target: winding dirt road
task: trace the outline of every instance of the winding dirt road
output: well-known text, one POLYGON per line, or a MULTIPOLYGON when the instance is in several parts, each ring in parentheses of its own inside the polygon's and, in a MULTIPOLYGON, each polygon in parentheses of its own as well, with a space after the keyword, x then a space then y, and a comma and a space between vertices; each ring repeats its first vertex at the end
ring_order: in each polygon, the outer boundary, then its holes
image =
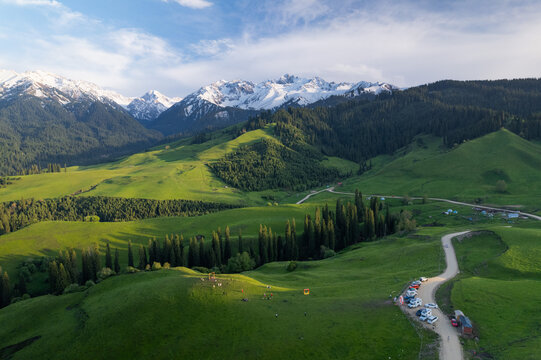
MULTIPOLYGON (((443 273, 424 282, 419 289, 417 297, 423 299, 423 304, 430 303, 436 303, 435 298, 435 294, 440 285, 456 276, 459 271, 458 265, 454 249, 452 245, 452 238, 468 233, 470 231, 464 231, 446 235, 442 237, 442 245, 444 249, 447 264, 447 268, 443 273)), ((432 325, 424 324, 440 335, 441 340, 440 351, 440 360, 463 360, 462 348, 459 339, 457 330, 453 327, 445 314, 439 309, 432 309, 432 314, 438 317, 438 321, 432 325)), ((419 309, 407 309, 415 318, 415 312, 419 309)))
MULTIPOLYGON (((440 198, 426 198, 429 200, 449 203, 451 204, 469 206, 487 210, 491 210, 505 212, 511 212, 534 219, 535 220, 541 221, 541 216, 535 215, 530 213, 526 213, 521 211, 514 211, 507 209, 474 204, 463 202, 440 198)), ((315 192, 309 194, 295 204, 301 204, 307 200, 311 197, 324 191, 326 191, 337 194, 348 195, 354 195, 354 193, 347 192, 343 192, 335 191, 335 187, 332 187, 315 192)), ((390 198, 395 198, 400 199, 404 196, 385 195, 373 194, 371 195, 362 195, 365 196, 372 196, 390 198)), ((417 200, 422 199, 421 197, 411 197, 412 200, 417 200)))

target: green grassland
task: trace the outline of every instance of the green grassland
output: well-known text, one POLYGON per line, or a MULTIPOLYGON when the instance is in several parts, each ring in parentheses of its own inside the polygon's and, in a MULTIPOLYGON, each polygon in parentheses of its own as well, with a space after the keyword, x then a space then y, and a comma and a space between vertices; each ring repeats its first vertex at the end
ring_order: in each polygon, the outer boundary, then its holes
POLYGON ((355 249, 326 260, 300 263, 296 271, 286 272, 286 263, 273 263, 242 275, 221 275, 222 287, 213 288, 208 281, 202 282, 194 272, 183 268, 117 276, 106 280, 85 292, 59 296, 44 296, 17 303, 0 310, 0 349, 38 335, 42 338, 13 355, 13 359, 41 358, 116 359, 151 358, 236 359, 241 358, 278 359, 418 359, 420 349, 426 359, 436 358, 434 347, 429 351, 435 336, 414 326, 388 298, 401 290, 407 280, 420 275, 433 275, 438 271, 439 241, 434 239, 389 238, 378 242, 362 244, 355 249), (273 300, 262 300, 263 292, 273 292, 273 300), (303 295, 303 288, 310 288, 310 296, 303 295), (245 296, 249 302, 240 301, 245 296))
POLYGON ((373 168, 361 176, 355 176, 345 180, 341 191, 352 191, 357 188, 368 194, 402 195, 440 197, 471 202, 480 197, 487 204, 512 205, 522 205, 533 211, 539 211, 541 207, 541 181, 541 146, 533 142, 529 142, 506 130, 501 130, 477 139, 466 142, 451 150, 442 148, 441 139, 425 136, 392 156, 380 156, 372 160, 373 168), (507 190, 503 193, 498 193, 495 186, 499 179, 507 182, 507 190))
POLYGON ((520 227, 491 227, 492 233, 479 235, 459 241, 453 240, 462 275, 453 283, 450 299, 453 308, 463 310, 474 323, 479 341, 470 340, 466 342, 466 348, 470 354, 474 351, 496 359, 538 359, 541 346, 541 314, 538 308, 541 301, 541 230, 538 224, 524 224, 520 227))
MULTIPOLYGON (((501 130, 477 139, 466 142, 450 150, 443 147, 441 139, 423 135, 408 146, 391 155, 382 155, 371 160, 372 169, 361 175, 355 175, 359 167, 355 163, 335 157, 327 157, 322 161, 322 165, 339 169, 344 175, 341 191, 352 191, 357 188, 366 193, 378 193, 388 195, 400 195, 440 197, 471 202, 479 198, 486 204, 508 205, 532 211, 540 211, 541 184, 538 180, 541 176, 541 145, 527 141, 506 130, 501 130), (496 183, 504 179, 508 188, 503 192, 496 192, 496 183)), ((264 205, 268 200, 267 196, 278 202, 295 203, 307 194, 281 191, 243 192, 226 184, 212 173, 206 164, 216 160, 241 146, 272 136, 272 124, 266 128, 249 132, 233 139, 228 130, 214 133, 213 139, 202 144, 191 144, 191 139, 185 139, 124 158, 116 162, 84 167, 70 167, 67 173, 42 174, 27 176, 0 190, 0 201, 16 200, 22 198, 49 198, 78 193, 83 190, 83 195, 96 195, 164 199, 188 199, 225 202, 246 205, 264 205)))
POLYGON ((53 198, 84 191, 84 195, 95 195, 160 199, 182 199, 226 202, 239 204, 250 203, 264 203, 260 196, 252 196, 229 187, 211 173, 206 163, 217 159, 239 146, 251 143, 265 137, 270 137, 271 129, 267 128, 246 133, 232 140, 227 132, 216 133, 216 137, 202 144, 191 144, 191 139, 186 139, 167 145, 163 145, 146 152, 132 155, 116 162, 83 167, 70 167, 67 172, 24 176, 13 184, 0 190, 0 201, 16 200, 22 198, 53 198))
POLYGON ((260 224, 265 224, 280 234, 284 233, 285 224, 288 219, 295 218, 297 223, 297 232, 302 233, 303 220, 306 213, 314 214, 315 204, 305 205, 292 205, 270 206, 234 209, 195 217, 167 217, 148 219, 139 221, 99 223, 54 221, 37 223, 12 233, 0 237, 0 265, 11 274, 15 274, 15 268, 23 260, 29 257, 49 255, 57 256, 59 250, 71 248, 81 249, 98 242, 103 248, 108 240, 112 247, 119 249, 123 265, 127 265, 127 246, 129 239, 135 244, 147 245, 150 238, 155 237, 161 241, 168 234, 183 234, 186 240, 193 236, 201 234, 210 242, 211 232, 219 227, 224 231, 226 226, 230 227, 232 239, 236 239, 240 230, 244 239, 257 237, 260 224))
MULTIPOLYGON (((18 200, 22 198, 51 198, 80 193, 87 196, 110 196, 132 198, 201 200, 246 205, 261 205, 267 202, 263 197, 268 194, 279 200, 286 194, 280 191, 243 192, 229 186, 211 172, 207 164, 220 158, 241 146, 250 144, 264 138, 272 138, 272 124, 263 129, 253 130, 233 139, 228 129, 213 133, 213 138, 201 144, 191 144, 191 138, 153 148, 146 152, 135 154, 114 162, 82 167, 76 166, 68 168, 68 172, 52 173, 24 176, 5 188, 0 188, 0 201, 18 200)), ((355 163, 342 159, 330 157, 321 161, 324 166, 336 168, 345 174, 355 172, 358 167, 355 163)))

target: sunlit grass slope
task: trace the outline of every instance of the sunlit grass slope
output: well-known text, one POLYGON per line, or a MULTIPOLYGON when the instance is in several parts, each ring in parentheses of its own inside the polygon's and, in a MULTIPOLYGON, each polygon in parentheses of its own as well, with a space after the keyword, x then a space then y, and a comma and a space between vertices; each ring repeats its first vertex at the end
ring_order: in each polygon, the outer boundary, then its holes
POLYGON ((188 238, 197 235, 204 235, 207 241, 211 241, 211 233, 219 227, 224 231, 226 226, 230 227, 232 240, 236 241, 240 230, 244 239, 257 237, 260 223, 271 227, 273 231, 283 234, 286 221, 295 217, 299 236, 302 231, 304 217, 306 213, 314 214, 315 205, 310 204, 305 205, 290 205, 257 207, 236 209, 195 217, 167 217, 128 222, 100 223, 76 222, 62 222, 58 221, 37 223, 10 234, 0 236, 0 266, 7 270, 13 275, 17 265, 25 258, 48 255, 57 255, 59 250, 70 248, 81 249, 96 243, 105 246, 106 241, 110 241, 113 248, 119 248, 122 264, 127 264, 127 244, 130 239, 135 245, 140 244, 147 245, 150 238, 155 237, 162 241, 166 234, 183 234, 187 243, 188 238))
POLYGON ((407 148, 397 153, 394 157, 382 156, 373 160, 373 169, 360 177, 354 177, 344 181, 343 191, 351 191, 358 187, 365 193, 378 193, 398 195, 410 194, 420 196, 424 195, 471 201, 481 197, 485 203, 512 205, 525 205, 531 210, 540 210, 541 182, 541 146, 523 139, 507 130, 501 130, 477 139, 466 142, 451 150, 442 150, 440 139, 424 137, 422 142, 415 142, 407 148), (496 192, 496 184, 500 179, 507 183, 507 190, 502 193, 496 192))
POLYGON ((465 345, 468 350, 480 353, 487 353, 495 359, 538 359, 541 346, 541 313, 538 308, 541 301, 541 229, 537 223, 524 228, 508 227, 493 228, 496 235, 482 235, 454 243, 463 276, 452 287, 451 300, 454 308, 463 310, 473 321, 479 337, 479 342, 470 341, 465 345))
POLYGON ((260 196, 243 193, 228 186, 212 174, 206 164, 219 158, 240 146, 271 136, 271 128, 248 132, 232 140, 230 135, 224 131, 215 138, 202 144, 191 144, 191 139, 185 139, 169 145, 163 145, 146 152, 132 155, 116 162, 84 167, 72 167, 66 172, 25 176, 0 191, 0 201, 17 200, 23 198, 52 198, 76 193, 83 190, 86 196, 96 195, 160 199, 183 199, 228 202, 229 203, 263 203, 260 196))
POLYGON ((166 270, 113 277, 97 285, 86 292, 60 296, 45 296, 21 302, 0 310, 0 345, 5 346, 15 344, 35 336, 42 336, 36 342, 16 353, 12 359, 45 358, 116 359, 175 358, 198 359, 381 359, 418 359, 420 351, 434 340, 434 335, 415 328, 389 300, 389 295, 397 293, 408 279, 421 275, 436 274, 440 249, 438 241, 398 238, 362 245, 357 249, 326 260, 300 263, 296 271, 286 272, 286 263, 270 263, 258 270, 235 276, 228 275, 221 278, 222 287, 214 287, 207 281, 203 282, 190 271, 166 270), (273 300, 263 300, 263 293, 273 294, 273 300), (303 288, 310 288, 310 295, 303 295, 303 288), (240 301, 246 296, 247 302, 240 301))
MULTIPOLYGON (((85 196, 110 196, 131 198, 174 199, 213 201, 247 205, 260 205, 268 202, 262 196, 271 194, 274 199, 281 199, 285 193, 280 191, 244 192, 229 186, 211 172, 207 164, 217 160, 240 147, 272 136, 272 124, 263 129, 248 132, 233 139, 228 129, 213 133, 213 139, 201 144, 192 144, 192 139, 184 139, 171 144, 162 145, 145 152, 132 155, 115 162, 83 167, 70 167, 67 172, 22 176, 7 187, 0 189, 0 201, 18 200, 22 198, 43 199, 81 193, 85 196)), ((336 168, 344 174, 353 173, 359 168, 355 163, 342 159, 330 157, 323 160, 322 165, 336 168)))

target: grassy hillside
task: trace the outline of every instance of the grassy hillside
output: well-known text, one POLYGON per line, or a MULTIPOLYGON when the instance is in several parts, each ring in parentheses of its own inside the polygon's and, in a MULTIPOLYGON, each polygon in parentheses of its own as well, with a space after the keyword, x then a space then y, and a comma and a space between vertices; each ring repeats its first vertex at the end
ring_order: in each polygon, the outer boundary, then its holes
POLYGON ((214 176, 205 164, 210 161, 217 159, 241 145, 250 143, 265 137, 269 137, 270 131, 266 129, 247 133, 233 140, 226 132, 217 133, 218 137, 202 144, 191 144, 191 139, 187 139, 168 145, 163 145, 150 151, 133 155, 116 162, 84 167, 70 167, 67 173, 42 174, 23 177, 12 185, 0 190, 0 201, 5 201, 23 198, 49 198, 72 194, 83 191, 85 195, 96 195, 164 199, 177 198, 199 200, 208 200, 238 203, 257 201, 258 197, 252 198, 226 186, 222 181, 214 176))
POLYGON ((465 348, 471 353, 475 351, 497 359, 538 359, 538 350, 541 346, 541 332, 539 325, 541 318, 538 308, 541 298, 541 249, 539 245, 541 238, 541 230, 538 224, 533 227, 500 227, 492 228, 494 233, 480 235, 454 242, 462 275, 453 285, 450 298, 453 308, 463 310, 472 320, 476 328, 476 333, 480 342, 468 341, 465 348))
POLYGON ((203 282, 192 272, 183 268, 118 276, 106 280, 85 292, 59 296, 45 296, 17 303, 0 310, 0 349, 36 336, 42 338, 14 354, 13 359, 41 358, 116 359, 157 358, 230 359, 247 358, 270 359, 419 359, 419 350, 423 353, 423 359, 432 359, 436 356, 428 350, 435 337, 425 330, 416 329, 389 300, 390 294, 396 294, 408 279, 421 275, 433 275, 438 271, 439 241, 396 238, 361 245, 357 249, 326 260, 303 263, 292 273, 285 271, 286 263, 273 263, 243 275, 221 277, 222 287, 213 288, 208 281, 203 282), (263 300, 262 295, 266 292, 274 295, 272 300, 263 300), (310 288, 310 295, 303 296, 303 288, 310 288), (245 296, 249 302, 240 301, 245 296))
POLYGON ((299 235, 302 231, 302 222, 306 213, 314 214, 314 204, 299 205, 294 205, 255 207, 229 210, 197 217, 168 217, 148 219, 140 221, 100 223, 74 222, 44 222, 32 225, 15 232, 0 237, 0 265, 11 274, 15 274, 15 268, 23 260, 30 256, 57 255, 59 250, 67 248, 81 249, 95 243, 105 246, 106 240, 110 241, 113 248, 118 247, 121 255, 122 266, 127 265, 127 245, 129 239, 135 244, 141 243, 146 246, 150 237, 155 237, 161 241, 167 233, 183 234, 185 239, 200 234, 204 235, 209 242, 212 231, 219 227, 223 230, 229 225, 233 240, 237 239, 239 230, 242 231, 243 238, 256 237, 259 229, 259 224, 265 224, 282 234, 284 230, 287 219, 296 218, 299 235))
MULTIPOLYGON (((51 198, 74 194, 160 199, 180 199, 224 202, 238 204, 260 205, 268 202, 261 196, 270 195, 274 198, 280 198, 284 195, 279 191, 243 192, 228 185, 212 173, 206 164, 217 160, 241 146, 251 144, 263 138, 272 138, 272 124, 265 128, 248 132, 234 139, 228 130, 213 133, 213 138, 201 144, 192 144, 192 139, 186 139, 167 145, 162 145, 144 153, 135 154, 115 162, 83 167, 70 167, 67 172, 23 176, 6 187, 0 189, 0 201, 17 200, 23 198, 51 198)), ((336 168, 341 172, 355 171, 357 165, 347 160, 326 159, 321 164, 326 167, 336 168)))
MULTIPOLYGON (((344 179, 344 184, 339 191, 353 192, 357 188, 366 194, 379 194, 441 197, 472 202, 477 198, 481 198, 484 204, 521 205, 532 211, 539 211, 541 204, 538 200, 541 195, 541 184, 538 180, 541 176, 541 146, 533 142, 529 142, 506 130, 501 130, 477 139, 466 142, 451 150, 443 149, 441 139, 423 136, 409 146, 399 151, 392 156, 385 155, 372 159, 372 169, 361 176, 344 179), (505 192, 497 192, 496 185, 499 180, 504 180, 508 186, 505 192)), ((300 194, 299 199, 305 196, 300 194)))

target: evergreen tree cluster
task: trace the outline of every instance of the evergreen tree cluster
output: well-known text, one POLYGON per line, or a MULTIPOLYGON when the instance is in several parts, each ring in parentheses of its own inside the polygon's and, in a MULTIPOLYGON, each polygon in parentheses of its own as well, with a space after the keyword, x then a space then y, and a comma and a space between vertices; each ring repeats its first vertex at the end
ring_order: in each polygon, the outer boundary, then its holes
POLYGON ((216 175, 233 186, 248 191, 255 191, 274 188, 285 188, 300 191, 334 180, 340 176, 340 172, 334 168, 326 168, 319 163, 322 157, 319 153, 301 145, 291 148, 273 139, 263 139, 258 142, 244 146, 209 165, 216 175))
POLYGON ((0 308, 2 308, 10 304, 12 299, 12 290, 8 273, 6 272, 2 272, 2 268, 0 266, 0 308))
MULTIPOLYGON (((181 266, 219 272, 236 272, 245 271, 270 262, 315 259, 320 259, 361 241, 369 241, 392 234, 399 230, 409 231, 416 227, 410 212, 402 212, 398 215, 390 213, 389 207, 384 205, 377 197, 370 198, 369 202, 365 203, 362 194, 356 189, 354 201, 345 203, 337 200, 334 212, 327 206, 316 208, 314 216, 305 214, 303 235, 298 237, 295 219, 287 220, 285 224, 284 235, 280 235, 267 226, 260 224, 257 238, 244 239, 240 231, 237 240, 233 241, 229 227, 213 231, 209 242, 200 234, 185 241, 183 234, 167 234, 161 242, 154 238, 149 240, 147 246, 138 245, 138 261, 136 265, 131 241, 128 242, 127 264, 132 268, 136 266, 141 270, 157 269, 181 266)), ((94 245, 81 251, 81 272, 77 266, 77 256, 74 250, 62 251, 48 264, 50 292, 54 294, 60 294, 71 284, 84 284, 88 281, 100 281, 100 273, 113 274, 121 272, 118 248, 113 253, 109 243, 106 243, 104 257, 100 253, 99 245, 94 245), (102 256, 105 263, 102 269, 102 256)))
POLYGON ((0 234, 12 232, 30 224, 47 220, 80 221, 100 221, 105 222, 126 221, 165 216, 197 216, 235 207, 234 205, 190 200, 161 200, 126 198, 100 197, 75 197, 70 196, 62 198, 41 200, 27 199, 12 202, 0 203, 0 234))
POLYGON ((145 129, 140 123, 119 107, 99 102, 73 102, 64 106, 55 101, 31 96, 18 96, 13 98, 0 101, 0 127, 2 135, 0 139, 0 175, 12 175, 26 173, 38 173, 40 168, 47 168, 49 163, 54 164, 74 163, 83 164, 100 161, 142 149, 163 138, 158 132, 145 129))
POLYGON ((248 122, 245 127, 249 130, 261 128, 270 123, 275 123, 275 134, 284 145, 295 150, 299 143, 313 145, 325 155, 342 157, 361 164, 360 172, 367 170, 366 160, 381 154, 389 154, 411 143, 416 135, 423 134, 430 134, 443 138, 445 145, 451 147, 464 141, 479 137, 504 127, 529 140, 541 138, 541 79, 523 79, 519 80, 480 81, 442 81, 389 94, 381 94, 372 101, 366 100, 354 100, 329 107, 301 108, 282 109, 274 113, 265 112, 248 122))

